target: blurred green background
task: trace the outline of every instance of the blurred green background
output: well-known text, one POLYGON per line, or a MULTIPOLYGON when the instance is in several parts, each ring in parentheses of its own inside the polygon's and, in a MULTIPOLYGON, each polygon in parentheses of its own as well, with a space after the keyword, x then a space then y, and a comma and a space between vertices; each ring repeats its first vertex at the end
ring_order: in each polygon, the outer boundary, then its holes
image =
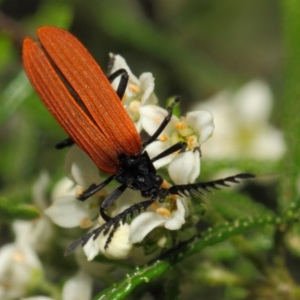
MULTIPOLYGON (((281 166, 286 175, 292 173, 293 177, 285 176, 281 188, 281 206, 287 208, 284 204, 286 199, 295 200, 296 185, 289 189, 296 180, 300 160, 299 156, 298 133, 300 129, 297 117, 300 108, 295 104, 300 95, 299 89, 300 75, 299 60, 294 59, 299 52, 300 30, 298 23, 292 24, 292 20, 300 19, 300 3, 296 0, 281 1, 269 0, 234 1, 230 0, 155 0, 111 0, 107 1, 95 0, 0 0, 0 186, 1 194, 17 202, 31 202, 31 187, 43 168, 47 170, 54 181, 62 176, 65 151, 54 151, 54 145, 65 138, 65 134, 52 118, 33 91, 22 70, 21 53, 22 42, 25 36, 36 37, 36 28, 45 25, 53 25, 68 29, 86 46, 105 71, 107 67, 109 52, 120 54, 126 59, 134 74, 138 76, 143 72, 152 72, 155 78, 155 90, 162 106, 170 96, 181 95, 183 99, 181 105, 182 111, 185 112, 196 103, 200 103, 224 89, 235 90, 252 79, 262 79, 270 85, 274 96, 274 104, 271 121, 277 128, 283 128, 288 132, 289 152, 285 166, 281 166), (289 16, 290 12, 295 12, 296 17, 290 21, 289 16), (285 122, 281 115, 290 109, 290 114, 285 113, 285 122), (287 45, 291 47, 285 52, 287 45), (286 71, 286 63, 290 69, 286 71), (286 82, 290 89, 286 90, 286 82), (288 102, 292 97, 296 100, 288 102), (295 72, 291 71, 295 65, 295 72), (291 77, 284 77, 288 73, 291 77)), ((202 275, 196 274, 191 260, 187 262, 181 277, 186 278, 193 277, 207 285, 201 292, 211 297, 205 299, 219 299, 222 287, 209 288, 215 284, 211 279, 204 276, 206 264, 202 264, 202 275)), ((215 253, 208 250, 204 253, 214 265, 214 259, 221 257, 226 262, 237 255, 235 246, 241 242, 238 238, 234 241, 234 245, 223 244, 214 248, 215 253)), ((233 263, 238 273, 252 270, 253 266, 239 257, 233 263)), ((197 296, 197 286, 185 281, 183 291, 193 299, 197 296)), ((294 276, 299 279, 299 258, 293 258, 290 268, 294 276)), ((258 248, 270 250, 270 240, 262 243, 264 232, 257 239, 258 248)), ((267 189, 271 199, 275 192, 274 181, 267 189)), ((243 290, 240 297, 237 287, 235 299, 243 299, 243 290)), ((228 273, 228 284, 236 284, 240 280, 229 282, 231 278, 228 273)), ((7 226, 0 222, 2 230, 7 226)), ((232 299, 229 294, 225 299, 232 299)), ((152 289, 153 295, 156 287, 152 289)), ((6 242, 5 237, 1 242, 6 242)))

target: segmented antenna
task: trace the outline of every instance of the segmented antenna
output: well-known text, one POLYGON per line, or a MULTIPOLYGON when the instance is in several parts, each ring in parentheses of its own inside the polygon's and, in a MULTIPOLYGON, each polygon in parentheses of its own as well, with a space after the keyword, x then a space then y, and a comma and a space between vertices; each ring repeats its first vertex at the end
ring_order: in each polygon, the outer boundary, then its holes
POLYGON ((140 214, 142 210, 146 210, 156 199, 150 199, 134 205, 128 208, 113 218, 111 218, 108 222, 88 233, 76 240, 66 249, 65 254, 66 256, 72 253, 79 245, 84 246, 88 241, 91 237, 94 240, 100 235, 103 230, 104 235, 108 235, 104 248, 107 249, 112 239, 115 232, 120 225, 125 223, 128 218, 133 219, 136 215, 140 214))
POLYGON ((256 177, 252 174, 245 173, 241 173, 236 175, 213 181, 207 182, 190 184, 180 185, 175 185, 169 188, 169 193, 172 194, 183 196, 188 196, 191 192, 203 194, 205 193, 202 191, 211 192, 210 188, 216 189, 219 189, 218 185, 227 187, 231 186, 227 183, 240 183, 238 179, 247 179, 256 177))

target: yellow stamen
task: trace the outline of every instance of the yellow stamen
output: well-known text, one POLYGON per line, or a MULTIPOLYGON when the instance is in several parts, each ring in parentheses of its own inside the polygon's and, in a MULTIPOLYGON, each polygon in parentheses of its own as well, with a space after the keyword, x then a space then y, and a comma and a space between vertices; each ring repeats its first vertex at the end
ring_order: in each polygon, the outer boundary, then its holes
POLYGON ((102 189, 103 190, 98 191, 95 195, 100 198, 104 198, 108 195, 107 194, 106 190, 102 189))
POLYGON ((133 84, 129 84, 128 87, 133 93, 139 93, 141 91, 139 87, 133 84))
POLYGON ((168 140, 168 136, 164 134, 162 134, 161 138, 160 136, 160 141, 163 142, 167 141, 168 140))
POLYGON ((188 126, 183 127, 185 128, 178 128, 178 131, 181 136, 185 138, 187 138, 189 136, 194 134, 194 132, 192 128, 188 126))
POLYGON ((163 207, 161 207, 157 209, 156 212, 158 214, 162 216, 166 217, 170 216, 171 212, 167 209, 163 207))
POLYGON ((77 199, 85 190, 83 187, 79 186, 77 186, 75 191, 75 195, 77 199))
POLYGON ((155 116, 154 119, 156 123, 160 124, 162 122, 162 118, 160 117, 155 116))
POLYGON ((21 253, 17 252, 16 252, 14 253, 13 254, 13 260, 17 262, 22 263, 25 261, 24 257, 21 253))
POLYGON ((91 227, 93 223, 89 218, 85 217, 86 218, 83 218, 80 222, 79 226, 82 228, 87 228, 91 227))
MULTIPOLYGON (((86 189, 80 186, 76 187, 75 195, 77 198, 82 195, 82 194, 86 189)), ((105 198, 107 196, 107 192, 105 190, 102 190, 98 191, 96 194, 95 192, 95 196, 97 196, 99 198, 105 198)))
POLYGON ((155 202, 151 204, 152 209, 156 210, 158 208, 158 204, 159 203, 155 202))
POLYGON ((175 125, 175 127, 179 130, 185 129, 186 128, 186 124, 185 124, 181 122, 176 122, 175 125))
POLYGON ((161 185, 162 188, 167 189, 171 186, 170 185, 165 179, 161 185))
POLYGON ((188 148, 191 149, 195 148, 197 145, 196 146, 197 138, 196 136, 190 136, 188 139, 187 144, 188 142, 188 148))
POLYGON ((172 194, 171 193, 169 197, 171 201, 176 203, 176 201, 178 197, 178 195, 172 194))
POLYGON ((133 101, 129 104, 129 111, 133 113, 138 113, 139 111, 140 105, 140 101, 135 100, 133 101))

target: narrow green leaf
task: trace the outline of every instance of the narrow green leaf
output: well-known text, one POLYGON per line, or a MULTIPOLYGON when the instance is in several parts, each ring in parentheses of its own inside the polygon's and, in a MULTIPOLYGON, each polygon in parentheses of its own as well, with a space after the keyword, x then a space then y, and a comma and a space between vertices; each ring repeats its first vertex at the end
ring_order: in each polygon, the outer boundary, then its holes
POLYGON ((206 176, 210 174, 215 174, 223 169, 237 169, 243 172, 247 172, 252 173, 258 177, 265 176, 270 174, 273 176, 280 173, 282 168, 281 162, 277 161, 267 160, 263 161, 250 159, 240 159, 232 160, 234 159, 218 160, 213 160, 207 159, 203 156, 202 162, 201 173, 201 177, 206 176))
POLYGON ((220 191, 214 195, 208 196, 209 200, 209 204, 212 205, 213 209, 208 210, 214 212, 216 211, 220 213, 227 219, 233 219, 237 218, 246 217, 250 215, 259 215, 272 214, 272 212, 266 207, 260 203, 256 202, 249 197, 242 194, 225 191, 220 191))
POLYGON ((38 209, 34 206, 25 205, 21 205, 19 204, 15 205, 9 201, 5 198, 0 198, 0 219, 9 221, 13 221, 14 219, 29 220, 39 217, 39 213, 38 209))
POLYGON ((0 94, 1 102, 0 120, 0 124, 2 123, 15 112, 28 96, 31 93, 32 89, 26 76, 24 72, 25 71, 21 71, 0 94))
POLYGON ((8 66, 15 58, 15 53, 12 41, 11 40, 5 33, 0 33, 0 70, 1 70, 8 66))
POLYGON ((300 38, 299 34, 300 30, 300 0, 282 0, 284 44, 285 48, 285 95, 283 103, 282 101, 283 124, 287 145, 287 151, 285 161, 283 179, 281 190, 282 196, 280 202, 282 210, 286 209, 291 199, 295 199, 298 193, 297 188, 297 179, 299 174, 300 158, 300 120, 299 116, 300 106, 300 91, 299 87, 300 77, 300 38))

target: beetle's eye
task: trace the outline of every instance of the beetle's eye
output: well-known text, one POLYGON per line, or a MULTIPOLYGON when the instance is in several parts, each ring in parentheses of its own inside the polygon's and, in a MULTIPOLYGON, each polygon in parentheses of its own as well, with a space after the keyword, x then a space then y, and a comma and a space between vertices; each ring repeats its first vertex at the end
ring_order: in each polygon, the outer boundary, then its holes
POLYGON ((155 180, 159 185, 163 183, 163 178, 161 176, 157 175, 155 176, 155 180))
POLYGON ((141 194, 143 198, 147 198, 151 196, 151 193, 148 191, 142 191, 141 194))

